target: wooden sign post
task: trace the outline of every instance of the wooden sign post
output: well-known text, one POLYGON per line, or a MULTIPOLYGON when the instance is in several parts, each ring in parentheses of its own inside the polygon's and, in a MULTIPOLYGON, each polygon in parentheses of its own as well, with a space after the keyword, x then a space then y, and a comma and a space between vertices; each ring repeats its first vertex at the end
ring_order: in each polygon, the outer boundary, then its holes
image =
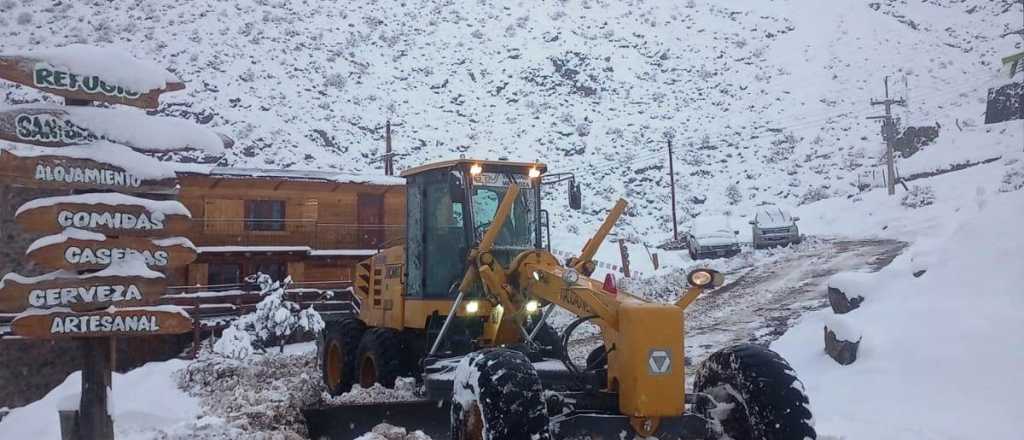
MULTIPOLYGON (((161 173, 157 159, 139 155, 130 160, 121 157, 127 149, 162 152, 198 148, 215 151, 233 143, 229 138, 164 118, 159 122, 144 115, 114 109, 17 106, 0 111, 0 140, 39 146, 0 152, 0 181, 32 187, 118 191, 36 199, 23 204, 14 217, 26 231, 49 234, 33 243, 26 252, 28 259, 59 271, 36 277, 9 274, 0 281, 0 311, 18 313, 11 326, 14 334, 27 338, 50 339, 72 338, 81 341, 83 366, 77 429, 61 431, 76 432, 78 440, 114 440, 114 426, 108 410, 113 365, 111 353, 114 337, 169 335, 192 331, 192 318, 177 306, 156 306, 165 288, 165 276, 156 271, 187 264, 197 257, 191 241, 179 236, 188 229, 191 217, 186 207, 175 201, 153 201, 119 193, 166 192, 177 185, 174 173, 161 173), (180 146, 164 135, 182 128, 198 130, 178 139, 180 146), (148 166, 145 179, 131 169, 142 163, 148 166), (33 148, 48 150, 40 155, 33 148)), ((68 106, 88 107, 93 101, 156 109, 161 93, 184 89, 185 85, 164 69, 133 59, 115 49, 104 49, 78 45, 30 54, 0 55, 0 78, 64 97, 68 106)))

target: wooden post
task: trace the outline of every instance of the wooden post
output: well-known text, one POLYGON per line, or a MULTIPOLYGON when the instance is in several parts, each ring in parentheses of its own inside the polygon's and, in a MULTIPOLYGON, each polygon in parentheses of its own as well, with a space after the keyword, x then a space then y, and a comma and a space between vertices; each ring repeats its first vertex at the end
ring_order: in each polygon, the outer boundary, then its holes
POLYGON ((618 241, 619 245, 623 274, 625 278, 630 278, 629 259, 628 250, 626 247, 625 240, 620 238, 618 241))
POLYGON ((82 356, 82 377, 81 398, 79 408, 79 439, 102 440, 114 440, 112 419, 108 413, 108 390, 111 386, 108 379, 111 375, 110 354, 111 345, 110 338, 87 338, 80 341, 82 356))
POLYGON ((200 316, 200 307, 198 301, 197 301, 194 307, 192 315, 193 315, 193 331, 192 354, 192 359, 196 359, 198 357, 198 353, 200 349, 201 341, 200 334, 201 330, 201 326, 200 319, 197 318, 200 316))
POLYGON ((678 232, 678 226, 676 212, 676 189, 674 177, 674 169, 673 160, 672 141, 670 137, 667 141, 668 145, 668 156, 670 180, 671 192, 671 205, 673 224, 673 241, 679 241, 678 232))

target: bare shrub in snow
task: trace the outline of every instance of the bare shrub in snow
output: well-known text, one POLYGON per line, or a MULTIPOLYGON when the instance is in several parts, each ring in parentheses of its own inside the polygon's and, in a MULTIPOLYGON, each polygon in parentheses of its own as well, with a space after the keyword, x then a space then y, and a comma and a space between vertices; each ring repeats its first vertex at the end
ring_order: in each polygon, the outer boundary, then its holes
POLYGON ((252 340, 264 347, 278 342, 282 351, 285 343, 300 329, 309 332, 318 332, 324 328, 324 323, 321 317, 313 308, 301 309, 298 304, 285 298, 286 289, 293 282, 289 276, 281 282, 272 280, 269 275, 260 273, 255 276, 256 283, 259 287, 264 298, 258 305, 255 312, 241 317, 232 324, 237 330, 248 333, 252 340))
POLYGON ((1019 163, 1015 166, 1007 170, 1002 179, 1002 183, 999 189, 999 192, 1008 192, 1020 190, 1024 187, 1024 163, 1019 163))
POLYGON ((734 183, 729 185, 726 189, 726 196, 728 200, 730 205, 735 205, 744 200, 737 184, 734 183))
POLYGON ((926 206, 933 205, 935 198, 934 193, 931 187, 914 185, 910 189, 904 196, 901 201, 901 205, 910 208, 914 209, 926 206))
POLYGON ((233 326, 229 326, 223 333, 221 337, 216 343, 213 348, 214 352, 232 359, 243 359, 253 354, 254 351, 252 337, 248 333, 233 326))
POLYGON ((18 15, 16 19, 16 23, 20 25, 26 25, 31 24, 33 19, 33 15, 29 12, 23 12, 18 15))
POLYGON ((830 197, 830 193, 827 186, 815 186, 807 189, 807 190, 801 197, 799 203, 801 205, 807 204, 822 200, 830 197))
POLYGON ((347 83, 347 79, 345 75, 339 72, 335 72, 330 74, 325 77, 324 83, 324 87, 339 90, 343 90, 347 83))

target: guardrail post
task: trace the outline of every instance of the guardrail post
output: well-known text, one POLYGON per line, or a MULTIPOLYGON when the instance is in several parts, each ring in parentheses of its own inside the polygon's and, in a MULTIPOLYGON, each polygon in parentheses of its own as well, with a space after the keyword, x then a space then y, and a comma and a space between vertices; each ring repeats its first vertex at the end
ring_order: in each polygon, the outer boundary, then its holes
POLYGON ((194 306, 192 315, 193 317, 193 331, 192 354, 192 359, 197 359, 200 346, 200 333, 201 329, 200 308, 197 301, 194 306))

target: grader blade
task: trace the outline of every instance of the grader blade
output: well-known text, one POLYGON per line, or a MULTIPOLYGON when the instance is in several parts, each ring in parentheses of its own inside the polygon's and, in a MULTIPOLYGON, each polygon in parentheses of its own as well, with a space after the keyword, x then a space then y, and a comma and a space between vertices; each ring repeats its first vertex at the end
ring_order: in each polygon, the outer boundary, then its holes
POLYGON ((384 423, 405 428, 409 432, 422 431, 433 439, 449 439, 450 402, 446 400, 418 400, 416 401, 387 402, 318 407, 310 408, 303 410, 310 439, 350 440, 358 438, 364 434, 372 431, 375 426, 384 423))

